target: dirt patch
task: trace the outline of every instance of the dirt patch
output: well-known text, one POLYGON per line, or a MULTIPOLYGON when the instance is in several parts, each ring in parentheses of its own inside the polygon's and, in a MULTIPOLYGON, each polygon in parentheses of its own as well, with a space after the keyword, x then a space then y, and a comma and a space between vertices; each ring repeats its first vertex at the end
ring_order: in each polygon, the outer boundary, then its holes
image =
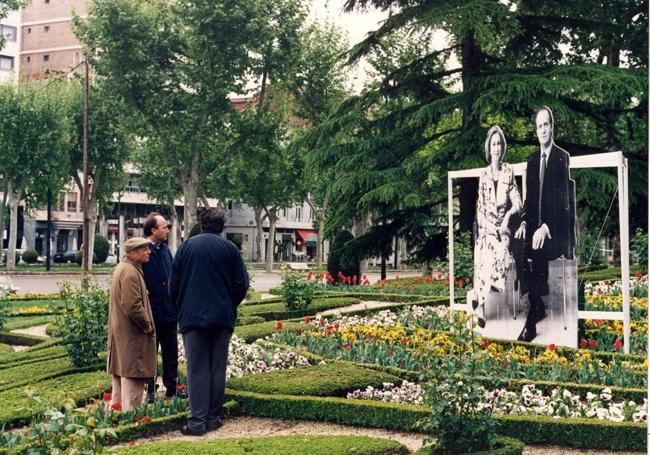
POLYGON ((49 337, 46 332, 46 329, 49 324, 45 324, 43 325, 39 325, 21 329, 17 329, 10 331, 13 333, 23 334, 30 335, 45 337, 49 337))

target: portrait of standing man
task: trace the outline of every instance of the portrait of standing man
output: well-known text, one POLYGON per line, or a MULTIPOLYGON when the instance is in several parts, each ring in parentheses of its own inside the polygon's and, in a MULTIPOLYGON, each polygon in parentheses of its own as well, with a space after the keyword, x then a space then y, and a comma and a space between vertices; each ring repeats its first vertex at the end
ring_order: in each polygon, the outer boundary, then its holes
MULTIPOLYGON (((169 233, 169 226, 167 221, 160 213, 152 212, 146 219, 143 225, 144 234, 151 242, 148 247, 150 251, 149 261, 142 265, 144 277, 148 292, 156 330, 156 343, 162 353, 162 376, 166 400, 176 395, 178 368, 177 312, 170 298, 169 284, 172 267, 172 255, 166 243, 169 233)), ((155 396, 155 379, 151 378, 147 384, 147 400, 153 403, 155 396)))
MULTIPOLYGON (((525 239, 525 248, 527 261, 530 266, 529 293, 529 312, 523 329, 518 338, 521 341, 533 341, 537 336, 537 324, 548 316, 546 307, 555 303, 556 293, 551 292, 549 280, 549 264, 554 260, 560 270, 562 281, 559 287, 564 299, 564 315, 566 328, 566 302, 571 280, 567 281, 566 276, 576 276, 576 270, 566 270, 568 260, 569 267, 575 269, 574 250, 576 240, 575 229, 575 183, 570 179, 569 168, 569 154, 553 142, 554 118, 550 108, 543 106, 538 111, 535 118, 535 126, 540 148, 530 155, 527 161, 526 176, 526 195, 524 205, 523 220, 514 237, 518 239, 525 239)), ((570 293, 577 294, 577 288, 570 293)))

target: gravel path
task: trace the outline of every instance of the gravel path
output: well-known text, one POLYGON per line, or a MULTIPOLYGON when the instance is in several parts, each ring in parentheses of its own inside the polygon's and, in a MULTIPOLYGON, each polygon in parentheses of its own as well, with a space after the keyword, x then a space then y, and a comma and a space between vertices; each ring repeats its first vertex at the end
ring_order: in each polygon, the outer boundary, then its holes
MULTIPOLYGON (((422 447, 423 441, 423 434, 371 428, 354 427, 322 422, 300 421, 253 417, 230 417, 224 420, 224 425, 218 430, 210 432, 201 437, 190 437, 181 435, 179 430, 150 438, 137 439, 136 443, 141 444, 149 442, 180 440, 207 440, 223 438, 276 436, 283 435, 352 435, 391 439, 399 442, 409 448, 410 451, 415 451, 422 447)), ((618 452, 583 450, 554 446, 526 446, 524 455, 577 455, 581 454, 598 455, 638 455, 634 452, 618 452)))
POLYGON ((49 337, 46 332, 46 327, 47 329, 48 324, 41 325, 33 326, 27 328, 19 329, 12 330, 11 332, 21 334, 31 335, 45 337, 49 337))

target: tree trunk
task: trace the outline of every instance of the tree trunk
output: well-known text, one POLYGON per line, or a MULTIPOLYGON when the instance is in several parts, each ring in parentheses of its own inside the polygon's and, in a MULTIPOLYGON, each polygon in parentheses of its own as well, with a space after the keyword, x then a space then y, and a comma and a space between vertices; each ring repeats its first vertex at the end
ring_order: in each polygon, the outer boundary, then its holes
POLYGON ((196 211, 197 213, 198 189, 198 176, 194 170, 191 176, 183 182, 184 204, 183 232, 184 232, 183 238, 186 239, 197 220, 196 211))
POLYGON ((270 223, 269 232, 268 246, 266 253, 266 272, 271 273, 273 269, 273 257, 275 242, 275 234, 277 218, 277 209, 274 208, 270 210, 266 210, 268 218, 270 223))
POLYGON ((8 198, 8 186, 5 182, 3 190, 3 196, 0 202, 0 264, 4 263, 4 259, 2 253, 1 255, 4 244, 4 239, 5 225, 4 227, 5 219, 5 211, 7 206, 8 198))
POLYGON ((7 271, 16 271, 16 263, 15 259, 17 235, 18 215, 19 203, 22 198, 23 188, 18 188, 14 189, 10 183, 9 190, 11 196, 9 204, 10 204, 10 216, 9 237, 9 241, 7 251, 7 271))
POLYGON ((169 248, 172 254, 175 254, 178 246, 178 215, 174 205, 172 204, 170 212, 171 224, 171 228, 169 240, 169 248))
POLYGON ((90 271, 92 270, 94 251, 94 245, 95 241, 94 236, 97 218, 98 204, 93 197, 88 205, 88 211, 87 209, 88 217, 88 257, 83 257, 82 260, 87 264, 86 270, 90 271))
POLYGON ((262 213, 263 209, 253 207, 256 226, 255 243, 254 262, 263 262, 262 252, 262 248, 261 248, 263 236, 263 220, 262 213))

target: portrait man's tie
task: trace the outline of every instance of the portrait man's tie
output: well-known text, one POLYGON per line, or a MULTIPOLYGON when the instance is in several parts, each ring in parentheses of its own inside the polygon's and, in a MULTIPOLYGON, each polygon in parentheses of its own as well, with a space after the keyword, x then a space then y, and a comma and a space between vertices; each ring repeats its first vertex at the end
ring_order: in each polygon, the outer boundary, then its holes
POLYGON ((541 157, 540 166, 539 181, 538 204, 538 228, 542 223, 541 219, 542 217, 542 210, 541 206, 542 202, 542 195, 544 179, 545 172, 546 166, 546 154, 542 152, 541 157))

